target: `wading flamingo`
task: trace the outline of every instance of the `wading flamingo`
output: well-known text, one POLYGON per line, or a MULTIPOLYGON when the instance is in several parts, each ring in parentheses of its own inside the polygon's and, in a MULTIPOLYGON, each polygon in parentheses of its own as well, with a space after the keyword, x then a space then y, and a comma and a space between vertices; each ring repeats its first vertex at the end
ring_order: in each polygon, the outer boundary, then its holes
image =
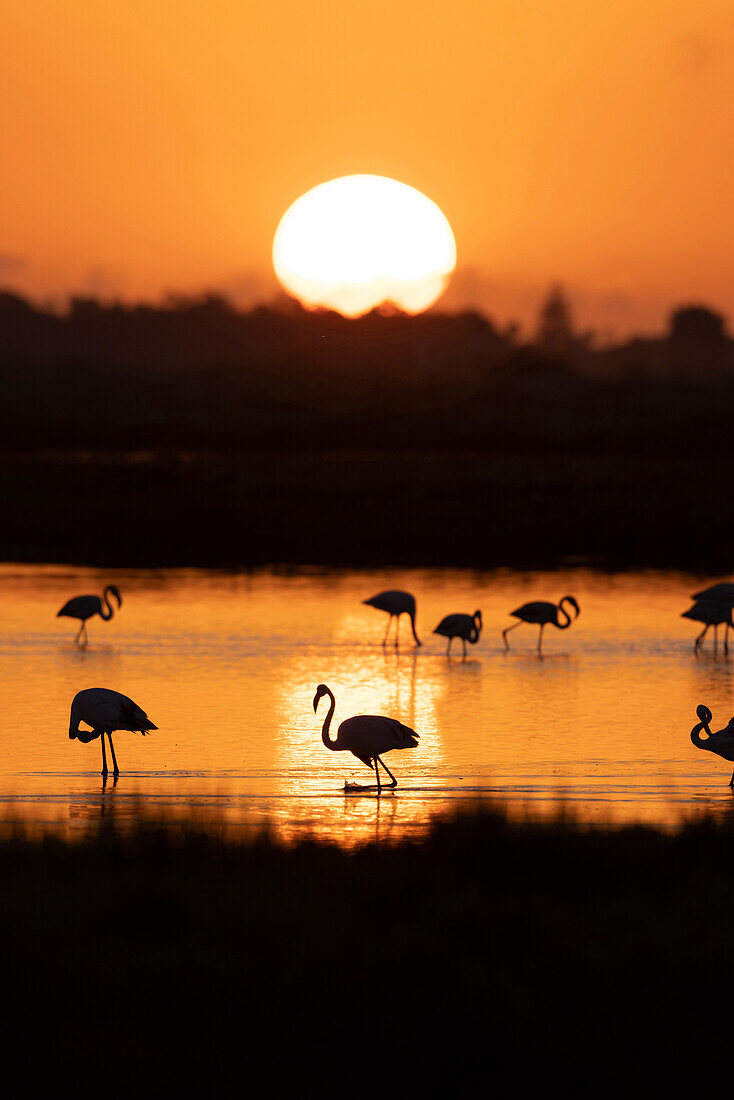
POLYGON ((113 763, 113 775, 118 777, 119 773, 111 733, 117 730, 145 733, 158 729, 139 706, 126 696, 113 690, 105 688, 91 688, 80 691, 74 698, 71 707, 69 733, 69 739, 77 739, 86 744, 100 736, 102 747, 102 776, 108 775, 104 737, 108 735, 113 763), (93 727, 91 731, 79 730, 81 721, 93 727))
POLYGON ((82 635, 85 642, 87 642, 86 620, 98 613, 104 621, 109 621, 113 616, 113 608, 109 600, 108 593, 115 597, 119 609, 122 603, 121 595, 116 585, 109 585, 104 590, 102 599, 95 595, 85 595, 72 598, 57 612, 57 617, 71 617, 81 621, 81 625, 74 640, 81 645, 82 635))
POLYGON ((705 624, 704 628, 696 638, 694 644, 694 653, 697 653, 704 640, 706 634, 710 626, 714 625, 714 647, 716 647, 717 639, 717 627, 722 623, 726 623, 727 629, 724 644, 724 651, 728 654, 728 628, 734 625, 732 621, 732 607, 725 603, 702 599, 696 601, 692 607, 685 612, 681 613, 681 616, 705 624))
POLYGON ((482 615, 480 610, 476 610, 472 616, 462 613, 455 613, 444 617, 435 629, 433 633, 445 636, 449 639, 446 654, 450 655, 451 644, 454 637, 462 638, 463 648, 463 656, 466 657, 466 641, 476 645, 482 629, 482 615))
MULTIPOLYGON (((705 589, 693 594, 691 598, 695 600, 702 600, 720 603, 726 607, 730 608, 734 608, 734 583, 728 582, 719 582, 705 589)), ((728 641, 729 625, 728 621, 725 625, 725 633, 724 644, 725 652, 728 653, 728 641)), ((718 624, 714 624, 714 635, 716 640, 717 626, 718 624)))
MULTIPOLYGON (((712 714, 708 707, 702 704, 697 707, 697 715, 700 720, 691 731, 691 741, 698 748, 710 751, 729 761, 734 763, 734 717, 730 720, 728 725, 721 730, 712 733, 709 724, 712 719, 712 714), (702 729, 707 734, 706 738, 700 737, 702 729)), ((734 788, 734 772, 728 785, 734 788)))
POLYGON ((395 789, 397 781, 381 758, 381 754, 394 749, 414 748, 418 745, 419 735, 409 727, 396 720, 385 716, 359 715, 347 719, 339 725, 336 738, 330 739, 329 730, 335 707, 335 696, 328 686, 319 683, 313 701, 314 714, 322 697, 329 696, 330 704, 322 729, 322 739, 325 746, 333 751, 349 751, 366 766, 375 770, 376 787, 345 783, 344 791, 376 789, 379 795, 382 787, 378 765, 390 776, 391 782, 384 785, 395 789))
POLYGON ((575 611, 575 619, 580 613, 580 608, 574 597, 566 595, 560 600, 558 605, 544 601, 528 602, 509 614, 521 620, 502 631, 506 650, 510 649, 506 634, 524 623, 538 624, 540 628, 537 649, 538 653, 542 653, 542 639, 544 626, 550 623, 560 629, 567 629, 573 620, 563 605, 568 602, 575 611), (565 622, 559 622, 559 613, 565 616, 565 622))
POLYGON ((390 627, 394 617, 396 621, 395 646, 399 645, 399 626, 401 614, 407 614, 410 620, 413 636, 417 647, 422 644, 416 633, 415 621, 416 611, 416 602, 414 597, 411 593, 400 590, 388 590, 378 594, 371 598, 363 601, 364 604, 388 613, 389 617, 386 631, 381 645, 386 645, 390 627))

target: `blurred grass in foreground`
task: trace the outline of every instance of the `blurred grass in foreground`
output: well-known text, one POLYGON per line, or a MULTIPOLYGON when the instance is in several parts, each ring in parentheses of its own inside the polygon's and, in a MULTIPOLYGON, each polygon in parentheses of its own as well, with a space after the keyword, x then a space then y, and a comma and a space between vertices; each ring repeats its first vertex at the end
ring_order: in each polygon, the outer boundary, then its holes
POLYGON ((734 967, 729 927, 734 906, 734 819, 697 822, 669 835, 645 827, 593 831, 560 818, 553 824, 509 821, 498 812, 485 810, 437 824, 424 841, 346 850, 306 841, 287 847, 264 834, 249 842, 200 828, 195 818, 184 827, 149 818, 120 834, 108 823, 79 844, 27 838, 20 829, 0 841, 2 980, 9 1017, 2 1031, 2 1066, 7 1095, 168 1093, 195 1088, 208 1095, 260 1088, 331 1094, 370 1079, 396 1089, 459 1088, 509 1070, 518 1088, 564 1077, 566 1086, 592 1075, 638 1082, 647 1068, 659 1084, 671 1074, 702 1069, 698 1030, 712 1019, 727 1020, 734 967))

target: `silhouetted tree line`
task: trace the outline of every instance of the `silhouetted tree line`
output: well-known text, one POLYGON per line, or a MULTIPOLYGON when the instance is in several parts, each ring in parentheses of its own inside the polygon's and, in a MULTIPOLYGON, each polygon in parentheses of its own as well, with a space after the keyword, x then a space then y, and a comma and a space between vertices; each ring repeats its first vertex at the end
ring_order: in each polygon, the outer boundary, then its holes
POLYGON ((186 448, 320 451, 333 449, 442 451, 573 450, 727 450, 734 403, 734 341, 727 335, 723 317, 700 305, 674 310, 665 335, 597 349, 590 334, 577 335, 561 289, 554 288, 543 308, 534 338, 523 344, 513 327, 504 331, 477 312, 454 315, 430 312, 417 317, 377 311, 357 320, 291 306, 241 312, 220 296, 172 300, 161 306, 110 304, 75 298, 63 315, 38 307, 14 293, 0 293, 0 440, 5 448, 186 448))

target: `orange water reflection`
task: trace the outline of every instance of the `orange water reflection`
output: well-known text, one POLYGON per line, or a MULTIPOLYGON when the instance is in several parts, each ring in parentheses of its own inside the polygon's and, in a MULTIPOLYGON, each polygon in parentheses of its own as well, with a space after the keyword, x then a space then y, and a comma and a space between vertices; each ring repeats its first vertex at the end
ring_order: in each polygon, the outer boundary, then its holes
POLYGON ((490 797, 514 813, 553 814, 562 804, 584 821, 648 821, 670 826, 703 811, 719 812, 731 806, 727 764, 693 748, 688 737, 699 701, 709 704, 716 720, 730 717, 732 659, 708 650, 697 659, 691 651, 696 626, 679 617, 693 591, 711 579, 659 572, 611 577, 581 569, 557 575, 459 572, 239 574, 174 571, 101 572, 54 567, 1 566, 0 670, 4 681, 4 720, 0 743, 0 820, 21 819, 74 836, 99 819, 133 820, 142 808, 184 818, 192 812, 237 830, 270 826, 286 838, 309 833, 345 843, 420 835, 433 817, 490 797), (388 758, 400 787, 387 795, 344 796, 344 779, 369 775, 350 754, 329 753, 320 742, 321 721, 312 712, 313 687, 323 680, 337 696, 336 722, 357 712, 389 713, 420 731, 420 747, 388 758), (135 698, 160 728, 152 736, 116 735, 121 781, 101 788, 99 743, 84 745, 67 740, 69 704, 76 690, 107 685, 135 698), (523 626, 510 635, 512 650, 504 654, 500 633, 512 608, 531 598, 557 599, 567 591, 578 597, 583 613, 568 631, 546 630, 544 658, 535 655, 536 629, 523 626), (385 618, 360 601, 390 585, 415 592, 423 647, 381 648, 385 618), (91 619, 86 651, 71 644, 76 625, 54 615, 69 595, 99 591, 111 580, 123 588, 124 606, 110 623, 91 619), (445 657, 444 642, 431 629, 447 612, 483 609, 485 632, 466 660, 445 657))

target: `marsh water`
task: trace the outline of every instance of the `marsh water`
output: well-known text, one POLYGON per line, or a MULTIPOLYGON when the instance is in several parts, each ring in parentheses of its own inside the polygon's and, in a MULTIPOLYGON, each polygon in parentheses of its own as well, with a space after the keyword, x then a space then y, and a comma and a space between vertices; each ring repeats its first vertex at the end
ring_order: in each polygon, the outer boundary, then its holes
POLYGON ((345 843, 420 835, 435 817, 489 799, 513 813, 548 815, 563 809, 588 822, 650 822, 671 827, 698 814, 729 810, 731 765, 692 746, 689 736, 698 702, 710 706, 718 730, 732 715, 732 657, 707 646, 697 658, 691 649, 698 625, 680 617, 692 591, 713 579, 656 571, 609 576, 583 568, 551 573, 436 571, 338 572, 265 570, 252 573, 189 571, 115 571, 10 564, 0 567, 0 641, 3 717, 0 739, 0 819, 73 835, 106 815, 124 822, 145 810, 250 830, 267 824, 285 839, 310 834, 345 843), (344 780, 370 781, 370 773, 351 754, 328 751, 320 735, 326 703, 316 718, 311 701, 319 681, 332 686, 337 702, 335 722, 359 713, 390 714, 420 732, 420 747, 386 757, 400 785, 387 793, 344 794, 344 780), (100 743, 68 740, 69 706, 76 691, 93 685, 112 688, 132 697, 160 728, 146 737, 121 731, 114 737, 121 777, 102 784, 100 743), (509 635, 511 650, 504 652, 500 630, 512 622, 508 612, 531 599, 557 600, 568 592, 578 599, 582 613, 568 630, 545 629, 543 657, 536 655, 537 627, 524 624, 509 635), (381 644, 388 616, 362 604, 361 600, 392 586, 415 592, 423 646, 416 650, 404 618, 399 647, 381 644), (111 581, 122 590, 123 606, 109 623, 93 617, 85 649, 73 644, 77 623, 55 615, 70 596, 100 592, 111 581), (445 639, 431 633, 445 613, 483 612, 484 632, 463 661, 459 641, 448 659, 445 639))

